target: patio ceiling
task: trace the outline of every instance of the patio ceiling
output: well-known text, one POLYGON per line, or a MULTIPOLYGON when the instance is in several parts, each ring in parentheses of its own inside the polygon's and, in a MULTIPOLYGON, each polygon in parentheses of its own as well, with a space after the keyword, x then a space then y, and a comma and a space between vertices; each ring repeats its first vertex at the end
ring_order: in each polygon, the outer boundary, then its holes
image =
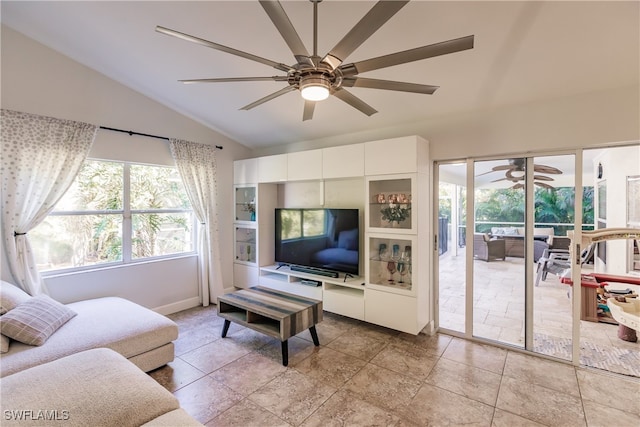
MULTIPOLYGON (((507 165, 510 157, 506 157, 498 160, 478 160, 475 164, 475 179, 476 187, 481 188, 508 188, 513 184, 509 181, 505 180, 493 182, 505 177, 505 171, 492 171, 493 167, 507 165)), ((573 186, 575 181, 574 157, 571 155, 556 155, 552 156, 534 156, 534 163, 538 165, 544 165, 554 167, 564 172, 559 175, 546 175, 554 179, 548 183, 558 187, 567 186, 573 186)), ((466 169, 462 163, 440 165, 440 180, 443 182, 448 182, 460 185, 466 185, 466 169)), ((591 166, 594 158, 602 152, 602 150, 585 150, 583 154, 583 182, 586 184, 593 182, 593 167, 591 166)))

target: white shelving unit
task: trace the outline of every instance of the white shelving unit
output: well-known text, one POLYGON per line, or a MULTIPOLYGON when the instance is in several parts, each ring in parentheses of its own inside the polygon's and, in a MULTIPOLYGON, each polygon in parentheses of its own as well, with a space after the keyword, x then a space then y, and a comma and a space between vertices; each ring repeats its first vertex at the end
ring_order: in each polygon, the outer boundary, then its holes
POLYGON ((274 218, 274 211, 277 204, 277 186, 273 184, 260 184, 248 181, 258 179, 257 169, 258 163, 256 159, 234 161, 234 178, 235 182, 234 191, 234 246, 233 283, 235 287, 242 288, 259 285, 259 266, 274 263, 274 252, 273 248, 274 234, 273 226, 274 218))
POLYGON ((342 273, 336 278, 295 271, 286 266, 280 267, 273 265, 260 268, 260 285, 302 296, 323 300, 323 309, 330 312, 358 319, 364 320, 364 280, 360 277, 346 277, 342 273), (318 282, 320 286, 313 286, 302 284, 302 280, 310 280, 318 282))
MULTIPOLYGON (((244 254, 236 248, 236 261, 234 265, 234 286, 241 287, 260 285, 297 295, 323 300, 323 310, 410 333, 416 334, 432 324, 431 255, 430 161, 427 141, 415 136, 322 149, 240 161, 234 175, 258 177, 255 185, 256 217, 254 222, 236 221, 236 246, 252 241, 250 229, 255 229, 256 260, 241 259, 244 254), (299 183, 303 181, 332 183, 338 178, 364 177, 362 196, 364 212, 364 223, 360 235, 361 264, 360 277, 347 277, 342 274, 337 278, 297 271, 274 265, 274 212, 278 205, 279 187, 288 181, 299 183), (408 215, 398 221, 389 221, 389 215, 397 206, 408 215), (298 160, 306 159, 309 168, 300 168, 298 160), (318 286, 303 284, 307 280, 317 281, 318 286), (382 245, 388 250, 385 254, 380 253, 382 245)), ((322 194, 321 200, 332 199, 331 195, 322 194)), ((342 190, 334 186, 336 195, 342 190)))

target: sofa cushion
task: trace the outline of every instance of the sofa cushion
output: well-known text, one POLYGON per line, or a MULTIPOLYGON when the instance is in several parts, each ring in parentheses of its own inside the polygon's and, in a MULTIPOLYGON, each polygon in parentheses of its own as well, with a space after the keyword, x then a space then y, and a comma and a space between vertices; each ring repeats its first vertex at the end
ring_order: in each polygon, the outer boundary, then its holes
POLYGON ((165 345, 175 340, 178 335, 178 328, 175 322, 153 311, 125 299, 117 297, 104 297, 67 304, 77 315, 61 327, 43 346, 35 347, 18 342, 12 342, 8 353, 2 354, 0 362, 0 377, 37 365, 88 349, 103 347, 111 348, 128 359, 165 345))
POLYGON ((21 289, 14 285, 10 283, 0 280, 0 315, 4 314, 11 310, 23 302, 33 298, 21 289))
POLYGON ((95 349, 82 352, 31 368, 3 378, 0 385, 2 397, 0 404, 2 409, 2 427, 15 425, 24 426, 42 425, 53 426, 139 426, 179 407, 179 402, 172 394, 122 356, 111 350, 105 349, 95 349), (24 420, 17 420, 18 413, 23 415, 24 420), (35 419, 37 415, 48 418, 35 419), (41 414, 37 411, 49 411, 41 414))
POLYGON ((74 311, 62 304, 45 295, 38 295, 20 304, 12 310, 0 317, 0 329, 3 335, 26 344, 39 346, 45 343, 49 337, 68 321, 76 315, 74 311))
POLYGON ((193 418, 183 409, 179 408, 154 419, 149 422, 144 424, 142 427, 174 427, 179 426, 181 427, 202 426, 204 425, 193 418))
POLYGON ((491 230, 491 234, 494 235, 518 235, 518 229, 514 227, 492 227, 491 230))
POLYGON ((10 339, 4 335, 0 335, 0 353, 7 353, 9 349, 10 341, 10 339))

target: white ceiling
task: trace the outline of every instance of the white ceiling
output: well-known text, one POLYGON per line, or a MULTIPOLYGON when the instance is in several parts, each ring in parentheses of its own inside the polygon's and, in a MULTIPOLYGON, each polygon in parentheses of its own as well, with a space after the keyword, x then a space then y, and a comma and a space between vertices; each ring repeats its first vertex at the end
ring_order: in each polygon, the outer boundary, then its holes
MULTIPOLYGON (((220 77, 283 75, 271 67, 154 32, 157 24, 283 63, 295 63, 289 49, 257 1, 163 1, 159 2, 95 1, 1 1, 2 23, 149 97, 252 148, 312 140, 425 120, 436 116, 485 109, 638 84, 640 73, 640 2, 601 2, 581 1, 559 2, 411 1, 345 61, 352 62, 464 36, 475 34, 475 49, 369 72, 361 76, 441 86, 432 96, 353 87, 350 91, 380 112, 368 117, 334 97, 317 104, 313 121, 302 122, 303 101, 297 92, 289 93, 249 111, 238 111, 241 107, 284 87, 287 83, 265 82, 182 85, 177 79, 220 77)), ((319 6, 319 56, 330 50, 373 5, 373 1, 324 0, 319 6)), ((312 51, 312 3, 301 0, 282 3, 308 50, 312 51)))

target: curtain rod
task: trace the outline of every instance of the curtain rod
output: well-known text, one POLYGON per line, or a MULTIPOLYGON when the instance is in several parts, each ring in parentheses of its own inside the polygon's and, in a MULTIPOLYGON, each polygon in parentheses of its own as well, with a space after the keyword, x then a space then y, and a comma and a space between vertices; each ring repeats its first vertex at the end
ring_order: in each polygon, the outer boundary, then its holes
MULTIPOLYGON (((102 129, 119 132, 126 133, 130 135, 136 135, 148 137, 153 138, 167 140, 168 142, 169 138, 167 137, 160 136, 130 131, 109 127, 104 126, 100 126, 100 129, 102 129)), ((216 145, 215 144, 215 148, 218 149, 222 150, 224 146, 216 145)))

